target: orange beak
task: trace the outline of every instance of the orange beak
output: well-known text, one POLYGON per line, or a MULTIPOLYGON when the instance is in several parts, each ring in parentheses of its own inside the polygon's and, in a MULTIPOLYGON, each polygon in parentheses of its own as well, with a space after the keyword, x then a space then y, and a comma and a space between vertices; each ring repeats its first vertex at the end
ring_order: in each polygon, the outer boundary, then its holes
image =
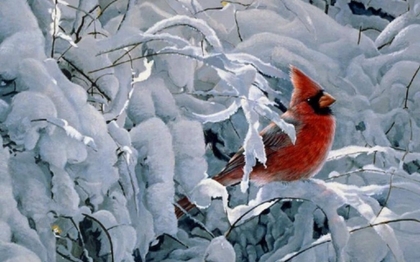
POLYGON ((321 108, 325 108, 329 106, 335 102, 336 101, 334 97, 329 94, 325 92, 324 93, 320 98, 319 101, 319 107, 321 108))

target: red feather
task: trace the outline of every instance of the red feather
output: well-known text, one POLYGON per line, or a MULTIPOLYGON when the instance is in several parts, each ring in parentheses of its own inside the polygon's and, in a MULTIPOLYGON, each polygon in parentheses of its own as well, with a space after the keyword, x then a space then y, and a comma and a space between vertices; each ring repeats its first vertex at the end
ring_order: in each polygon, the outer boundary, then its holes
MULTIPOLYGON (((333 97, 323 91, 320 85, 315 82, 297 68, 291 66, 291 80, 294 88, 289 108, 281 117, 285 121, 294 125, 296 132, 296 142, 294 145, 290 139, 276 124, 272 123, 262 130, 260 134, 262 136, 267 158, 266 167, 260 163, 256 165, 250 175, 250 179, 259 186, 274 181, 291 181, 309 178, 319 172, 325 161, 333 141, 335 130, 335 120, 329 109, 329 105, 335 101, 333 97)), ((245 152, 242 147, 231 159, 223 170, 217 175, 213 179, 226 186, 234 185, 241 181, 243 174, 243 168, 245 164, 243 152, 245 152)), ((187 211, 194 207, 187 198, 183 198, 177 203, 187 211)), ((178 208, 176 211, 177 217, 181 217, 183 213, 178 208)))

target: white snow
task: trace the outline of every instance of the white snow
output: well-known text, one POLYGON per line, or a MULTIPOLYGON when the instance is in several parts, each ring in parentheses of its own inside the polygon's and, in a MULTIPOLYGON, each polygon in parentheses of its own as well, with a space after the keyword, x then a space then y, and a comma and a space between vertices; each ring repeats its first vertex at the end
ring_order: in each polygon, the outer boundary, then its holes
POLYGON ((416 0, 309 1, 305 0, 207 1, 63 0, 2 0, 0 7, 0 131, 4 149, 0 150, 0 258, 9 261, 57 261, 65 256, 76 261, 97 261, 110 258, 110 239, 113 244, 113 261, 134 261, 133 252, 146 261, 289 261, 415 261, 420 251, 412 247, 418 237, 419 199, 420 124, 419 29, 420 2, 416 0), (292 89, 288 74, 290 64, 300 68, 337 99, 332 108, 337 121, 335 141, 328 160, 316 180, 288 183, 274 183, 258 188, 249 183, 249 174, 258 159, 263 164, 267 158, 259 132, 270 121, 275 123, 295 141, 295 129, 280 118, 279 101, 287 107, 292 89), (227 189, 209 178, 217 174, 240 147, 244 148, 246 161, 241 187, 227 189), (184 195, 201 208, 197 215, 176 221, 173 202, 184 195), (95 241, 81 238, 96 230, 102 232, 95 241))

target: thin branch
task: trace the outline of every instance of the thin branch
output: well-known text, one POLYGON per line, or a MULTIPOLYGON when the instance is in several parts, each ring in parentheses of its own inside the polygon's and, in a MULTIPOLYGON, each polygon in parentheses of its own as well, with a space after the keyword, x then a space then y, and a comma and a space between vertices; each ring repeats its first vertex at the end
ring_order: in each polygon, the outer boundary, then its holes
POLYGON ((351 229, 349 232, 352 233, 365 229, 372 228, 376 226, 388 224, 394 223, 405 222, 413 222, 420 223, 420 219, 412 218, 400 218, 396 219, 393 219, 376 223, 371 224, 364 226, 363 226, 356 228, 351 229))
MULTIPOLYGON (((81 21, 79 26, 74 33, 76 37, 77 38, 73 41, 76 43, 78 43, 82 38, 81 36, 80 38, 80 33, 82 30, 83 26, 85 23, 86 14, 82 17, 82 21, 81 21)), ((96 6, 95 7, 96 9, 96 6)))
POLYGON ((406 88, 406 92, 404 106, 403 108, 406 109, 408 109, 407 102, 408 100, 409 90, 412 84, 420 69, 420 65, 419 65, 410 81, 407 87, 406 88))
POLYGON ((151 34, 156 34, 162 31, 173 28, 181 26, 186 27, 188 27, 198 32, 203 36, 205 41, 211 46, 213 47, 206 37, 206 35, 196 27, 190 24, 184 23, 177 23, 179 24, 175 24, 169 25, 165 27, 161 28, 161 29, 154 32, 151 34))
POLYGON ((117 66, 128 62, 132 62, 132 61, 150 57, 153 57, 159 55, 177 55, 184 56, 188 57, 193 58, 195 57, 189 55, 178 53, 180 54, 176 54, 172 52, 162 52, 160 53, 156 53, 148 54, 136 57, 129 60, 125 60, 114 64, 97 69, 90 71, 87 73, 92 73, 104 70, 111 68, 113 68, 117 66))
POLYGON ((79 259, 75 260, 71 257, 68 255, 62 253, 58 250, 56 250, 57 254, 59 254, 62 258, 67 260, 69 261, 76 262, 80 261, 79 259))
POLYGON ((106 10, 107 9, 113 4, 119 0, 114 0, 112 1, 105 6, 101 11, 98 17, 96 18, 99 18, 103 15, 106 10))
POLYGON ((81 40, 80 34, 83 27, 86 16, 83 16, 81 22, 79 26, 76 30, 75 33, 75 38, 74 42, 77 43, 81 40))
POLYGON ((313 200, 308 199, 293 197, 284 197, 280 198, 275 198, 262 202, 243 213, 230 227, 229 229, 225 234, 226 239, 235 227, 244 217, 255 209, 263 204, 274 201, 273 205, 280 201, 291 200, 297 200, 310 202, 317 206, 317 209, 318 207, 320 211, 324 213, 325 217, 328 217, 322 208, 312 201, 313 200))
POLYGON ((362 26, 359 27, 358 36, 357 45, 359 45, 361 40, 362 30, 362 26))
POLYGON ((106 229, 108 230, 108 231, 122 227, 125 227, 123 226, 128 227, 132 227, 131 225, 127 224, 119 224, 112 226, 106 229))
POLYGON ((75 183, 76 186, 80 187, 81 190, 88 196, 90 195, 88 191, 89 190, 86 190, 83 186, 82 187, 78 181, 79 179, 83 180, 85 180, 79 177, 77 178, 76 178, 74 183, 75 183))
MULTIPOLYGON (((99 5, 95 5, 89 12, 87 12, 84 10, 69 4, 65 4, 64 6, 69 7, 67 8, 73 9, 77 11, 81 12, 85 14, 82 18, 82 25, 84 22, 84 20, 87 16, 91 18, 91 22, 87 25, 90 26, 91 23, 97 19, 98 18, 93 17, 90 13, 94 11, 96 9, 101 7, 99 5)), ((76 39, 78 34, 79 33, 76 33, 76 39)), ((77 31, 79 31, 80 27, 79 27, 77 31)), ((96 25, 95 27, 95 32, 96 30, 96 25)))
POLYGON ((215 238, 214 234, 200 221, 191 216, 182 206, 177 203, 174 203, 173 205, 180 209, 186 216, 187 217, 189 218, 202 228, 205 232, 209 234, 209 235, 212 239, 215 238))
MULTIPOLYGON (((135 71, 134 70, 134 67, 132 59, 133 59, 130 53, 128 53, 127 56, 129 57, 130 65, 131 72, 135 71)), ((132 82, 133 82, 133 74, 131 78, 132 82)), ((133 88, 133 84, 131 84, 132 89, 133 88)))
MULTIPOLYGON (((393 223, 404 222, 413 222, 420 223, 420 219, 410 218, 406 218, 404 219, 397 219, 385 221, 380 222, 356 228, 351 229, 348 233, 353 233, 362 230, 375 227, 376 226, 393 223)), ((313 248, 326 243, 333 242, 331 241, 333 240, 330 239, 323 241, 309 246, 297 252, 289 257, 285 260, 280 260, 286 262, 290 261, 294 258, 313 248)))
MULTIPOLYGON (((90 27, 91 24, 94 23, 93 26, 94 26, 94 30, 96 33, 96 25, 95 21, 98 19, 99 15, 94 18, 93 15, 91 21, 87 24, 87 28, 90 27)), ((97 5, 95 6, 89 11, 90 13, 94 11, 95 9, 99 8, 99 12, 101 12, 100 7, 100 5, 97 5)))
POLYGON ((165 235, 170 238, 173 239, 173 240, 181 245, 186 248, 188 248, 190 247, 175 237, 169 234, 165 233, 164 235, 165 235))
POLYGON ((291 261, 294 258, 301 254, 302 254, 307 251, 311 249, 321 245, 324 244, 328 243, 332 241, 330 238, 329 240, 325 240, 325 241, 314 244, 309 246, 305 248, 300 250, 286 259, 287 260, 282 260, 285 262, 291 261))
POLYGON ((394 189, 397 189, 404 190, 418 196, 419 197, 420 197, 420 193, 415 191, 416 190, 411 190, 407 188, 397 186, 393 186, 394 189))
MULTIPOLYGON (((111 98, 105 93, 97 86, 96 82, 99 78, 103 76, 103 75, 99 77, 96 81, 94 81, 86 74, 80 69, 70 61, 64 57, 61 58, 68 63, 70 65, 78 72, 82 75, 91 83, 92 87, 95 87, 100 94, 101 95, 108 101, 111 101, 111 98)), ((92 71, 88 73, 91 73, 95 71, 92 71)), ((97 71, 99 71, 98 69, 97 71)))
POLYGON ((373 30, 378 32, 381 33, 382 31, 376 28, 372 27, 365 27, 367 28, 362 28, 361 31, 364 32, 364 31, 373 30))
POLYGON ((392 172, 390 178, 389 187, 385 201, 385 202, 381 207, 381 208, 377 214, 376 215, 375 221, 378 217, 379 217, 382 212, 387 205, 388 202, 390 198, 392 187, 393 189, 393 180, 395 172, 392 172))
POLYGON ((239 25, 237 19, 237 11, 236 9, 234 15, 236 27, 237 29, 237 33, 239 38, 242 43, 243 41, 243 39, 241 35, 239 25))
MULTIPOLYGON (((409 121, 410 131, 410 137, 408 145, 409 144, 412 142, 413 138, 413 129, 412 124, 412 120, 410 117, 409 121)), ((407 154, 409 153, 409 149, 407 146, 407 151, 406 149, 407 154)), ((403 159, 404 161, 405 156, 403 159)))
MULTIPOLYGON (((84 71, 80 69, 69 60, 67 58, 63 57, 61 58, 65 61, 71 66, 79 73, 87 79, 85 80, 87 80, 92 84, 90 85, 95 85, 95 82, 91 79, 90 78, 88 75, 83 72, 84 71)), ((90 71, 89 73, 91 73, 90 71)))
POLYGON ((241 137, 238 132, 236 128, 233 123, 231 118, 229 118, 228 121, 231 125, 235 133, 239 140, 240 138, 241 140, 241 137))
MULTIPOLYGON (((87 12, 81 9, 77 8, 77 10, 82 12, 86 14, 82 17, 82 19, 81 24, 80 24, 75 33, 76 36, 75 43, 79 42, 81 39, 82 38, 78 35, 80 34, 85 22, 85 20, 87 17, 91 18, 91 20, 89 24, 85 27, 89 27, 93 21, 94 22, 97 19, 90 14, 96 9, 101 7, 99 5, 95 5, 92 9, 87 12)), ((96 32, 96 27, 94 23, 95 29, 96 32)))
MULTIPOLYGON (((325 179, 324 181, 330 181, 339 178, 348 176, 359 173, 367 172, 381 174, 389 174, 390 172, 384 170, 372 169, 366 169, 360 168, 362 169, 359 169, 351 171, 341 174, 340 175, 325 179)), ((413 178, 404 176, 397 173, 393 175, 403 178, 404 178, 413 182, 415 182, 420 183, 420 180, 417 180, 413 178)))
POLYGON ((391 130, 395 124, 395 120, 387 130, 385 133, 386 136, 391 130))
POLYGON ((280 197, 279 199, 275 199, 268 201, 263 202, 251 208, 245 212, 233 223, 225 234, 224 234, 227 239, 228 237, 237 224, 247 215, 257 208, 263 204, 268 203, 268 202, 276 200, 276 201, 273 205, 282 199, 280 197))
POLYGON ((58 60, 62 59, 67 52, 74 46, 70 44, 69 43, 69 47, 61 54, 60 55, 56 60, 58 61, 58 60))
POLYGON ((113 64, 117 63, 120 60, 124 57, 126 56, 124 55, 130 55, 128 54, 140 45, 144 43, 145 42, 140 42, 134 45, 129 49, 125 51, 122 55, 115 60, 114 59, 113 64))
POLYGON ((130 47, 130 49, 129 50, 125 50, 124 54, 123 54, 116 59, 114 60, 113 64, 117 63, 120 60, 126 55, 129 55, 130 52, 140 45, 155 41, 161 41, 163 42, 174 43, 165 39, 149 39, 149 40, 137 42, 137 43, 128 44, 120 46, 117 47, 103 52, 99 52, 99 53, 95 55, 98 56, 109 53, 117 51, 125 48, 130 47))
MULTIPOLYGON (((151 57, 162 55, 177 55, 190 58, 195 60, 202 61, 200 58, 204 59, 207 57, 200 57, 192 55, 180 53, 176 53, 173 51, 167 51, 165 52, 164 52, 148 54, 143 55, 119 62, 115 64, 110 65, 97 69, 89 71, 88 73, 92 73, 116 67, 117 66, 128 62, 132 63, 132 61, 141 59, 151 57)), ((234 74, 236 73, 225 68, 224 71, 234 74)), ((256 68, 259 73, 264 74, 257 69, 259 68, 254 67, 255 68, 256 68)), ((253 66, 252 64, 249 65, 253 66)))
POLYGON ((56 39, 57 17, 57 12, 58 12, 57 8, 58 0, 54 0, 54 8, 53 25, 52 42, 51 52, 50 56, 52 59, 54 55, 55 43, 56 39))
POLYGON ((71 221, 71 222, 76 229, 77 230, 78 238, 80 241, 81 246, 83 250, 83 255, 86 257, 84 258, 89 258, 88 254, 86 254, 86 249, 83 237, 82 236, 81 231, 79 227, 75 221, 74 221, 73 217, 61 215, 57 216, 60 217, 62 217, 71 221))
POLYGON ((95 28, 95 31, 94 32, 90 32, 86 34, 88 35, 92 35, 96 38, 97 35, 101 35, 105 37, 107 37, 109 36, 101 32, 97 32, 95 28))
POLYGON ((389 42, 385 43, 378 47, 378 51, 379 50, 386 46, 391 44, 393 42, 394 38, 392 38, 389 42))
POLYGON ((309 33, 311 33, 311 31, 308 27, 307 25, 301 18, 297 13, 292 10, 287 6, 286 2, 282 1, 283 3, 283 4, 288 11, 294 14, 296 18, 300 21, 309 33))
MULTIPOLYGON (((79 8, 68 4, 64 5, 67 6, 69 8, 73 9, 77 11, 79 11, 83 13, 87 16, 88 16, 93 20, 95 19, 90 13, 85 11, 85 10, 79 8)), ((94 6, 92 10, 89 12, 91 12, 99 6, 97 5, 95 6, 94 6)))
POLYGON ((225 7, 221 6, 223 7, 212 7, 206 8, 198 11, 193 15, 197 15, 204 12, 211 11, 221 10, 225 7))
POLYGON ((129 11, 130 11, 130 7, 134 4, 132 0, 128 0, 127 3, 126 11, 123 16, 121 21, 117 29, 118 32, 120 30, 122 26, 125 21, 129 11))
POLYGON ((82 215, 94 221, 102 228, 106 235, 108 239, 110 244, 110 248, 111 262, 115 262, 113 247, 113 243, 110 235, 107 229, 106 228, 99 220, 92 216, 85 213, 82 213, 82 215))

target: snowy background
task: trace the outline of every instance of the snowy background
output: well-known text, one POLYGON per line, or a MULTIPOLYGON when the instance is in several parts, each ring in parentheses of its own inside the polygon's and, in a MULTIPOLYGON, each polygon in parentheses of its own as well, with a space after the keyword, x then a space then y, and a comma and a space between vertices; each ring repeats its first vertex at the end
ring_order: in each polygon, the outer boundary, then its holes
POLYGON ((417 261, 420 255, 420 108, 420 1, 416 0, 249 0, 227 1, 199 0, 1 0, 0 6, 0 129, 3 145, 0 156, 0 257, 2 261, 355 261, 417 261), (293 138, 295 131, 278 117, 288 104, 292 88, 288 75, 290 63, 306 72, 338 100, 333 107, 337 122, 336 138, 328 162, 315 179, 305 182, 273 183, 259 189, 249 183, 245 175, 241 186, 226 189, 208 178, 218 173, 240 146, 244 146, 248 171, 257 160, 264 161, 265 157, 258 131, 270 121, 275 121, 293 138), (185 194, 202 208, 177 221, 173 204, 185 194))

